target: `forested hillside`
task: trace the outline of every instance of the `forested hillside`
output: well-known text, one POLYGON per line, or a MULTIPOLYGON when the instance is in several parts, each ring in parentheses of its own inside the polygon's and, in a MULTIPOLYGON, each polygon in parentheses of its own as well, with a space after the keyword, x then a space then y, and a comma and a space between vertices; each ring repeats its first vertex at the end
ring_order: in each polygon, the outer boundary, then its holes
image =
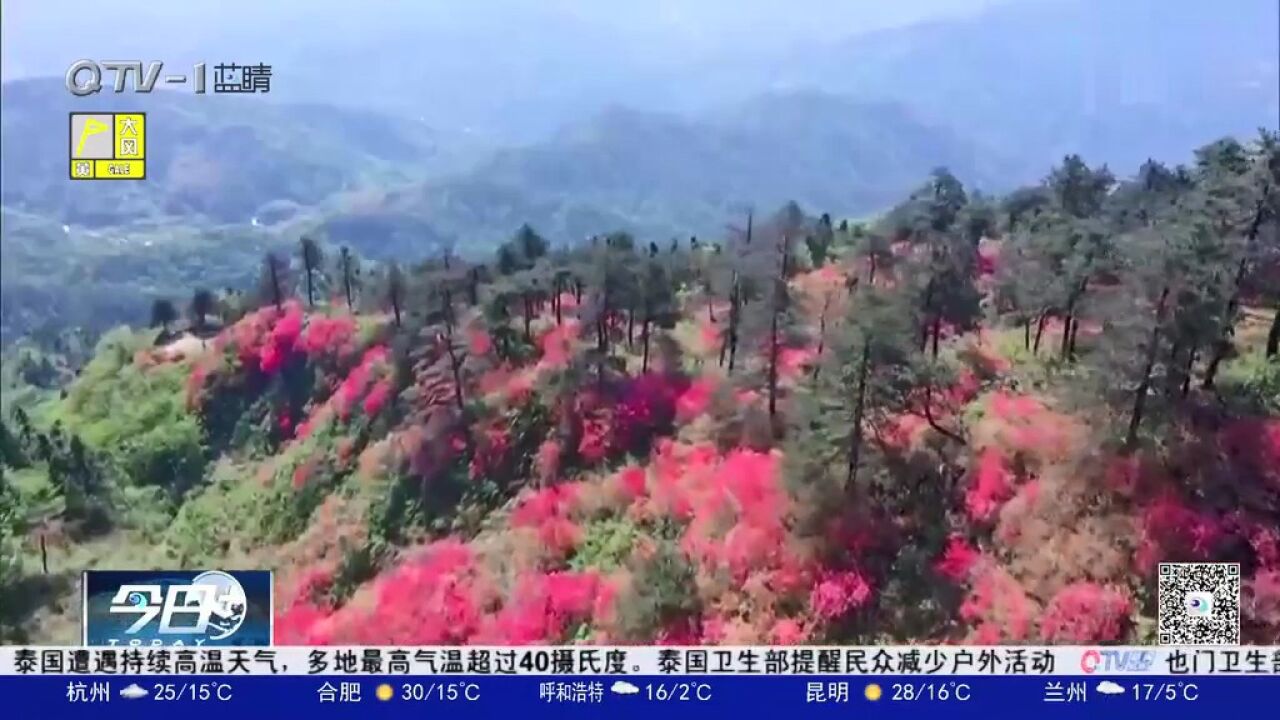
POLYGON ((74 361, 31 346, 6 363, 0 493, 0 633, 5 640, 72 642, 78 630, 76 580, 85 567, 269 567, 277 572, 277 642, 381 644, 619 642, 699 643, 1050 642, 1154 642, 1156 564, 1175 559, 1241 562, 1244 588, 1242 631, 1245 642, 1280 643, 1280 137, 1269 132, 1206 144, 1185 167, 1149 162, 1128 179, 1070 154, 1035 184, 997 198, 974 192, 941 168, 877 219, 857 222, 788 203, 776 212, 727 215, 725 231, 659 240, 613 231, 562 247, 525 224, 482 263, 442 252, 425 262, 379 262, 305 236, 262 259, 255 288, 219 293, 195 278, 188 294, 152 303, 149 329, 121 328, 103 337, 88 363, 67 382, 74 361))
POLYGON ((1274 0, 1234 0, 1230 12, 1196 0, 919 0, 907 3, 702 2, 670 13, 611 5, 505 0, 482 11, 399 1, 369 15, 337 1, 307 19, 283 6, 255 10, 253 24, 235 21, 236 12, 205 12, 199 38, 158 5, 136 16, 146 51, 173 69, 233 51, 264 56, 279 73, 269 95, 242 97, 171 90, 75 98, 62 85, 67 60, 97 46, 105 57, 119 51, 64 28, 61 16, 39 4, 6 9, 26 31, 6 35, 2 96, 0 176, 0 344, 79 327, 92 335, 144 313, 154 299, 185 293, 194 282, 218 288, 247 284, 255 259, 268 250, 287 252, 301 233, 379 260, 416 262, 450 249, 474 262, 488 255, 522 222, 563 244, 612 228, 643 238, 719 234, 727 217, 789 201, 851 219, 885 211, 934 166, 945 165, 970 189, 999 194, 1036 179, 1064 154, 1078 153, 1127 175, 1150 157, 1169 164, 1190 163, 1190 149, 1207 138, 1248 134, 1280 117, 1279 11, 1274 0), (51 119, 84 109, 150 112, 149 178, 141 183, 75 183, 65 176, 66 128, 51 119), (495 35, 494 17, 502 18, 503 52, 475 52, 495 35), (378 68, 348 59, 377 55, 378 68))

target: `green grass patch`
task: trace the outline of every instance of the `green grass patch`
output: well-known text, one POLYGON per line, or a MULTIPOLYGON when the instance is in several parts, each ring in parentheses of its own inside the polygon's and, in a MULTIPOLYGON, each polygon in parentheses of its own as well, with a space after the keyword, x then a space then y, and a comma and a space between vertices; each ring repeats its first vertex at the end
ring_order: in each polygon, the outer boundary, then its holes
POLYGON ((635 524, 624 518, 607 518, 589 522, 583 529, 583 540, 577 551, 570 561, 570 567, 574 570, 580 571, 593 569, 608 572, 625 565, 641 532, 635 524))

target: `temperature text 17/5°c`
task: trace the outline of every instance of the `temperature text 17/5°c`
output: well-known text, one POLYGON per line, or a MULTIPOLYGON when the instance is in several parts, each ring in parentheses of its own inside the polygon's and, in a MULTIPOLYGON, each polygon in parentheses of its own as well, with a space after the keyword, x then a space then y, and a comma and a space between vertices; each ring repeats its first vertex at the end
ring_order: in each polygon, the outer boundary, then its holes
POLYGON ((1168 702, 1183 701, 1192 702, 1198 700, 1201 695, 1197 684, 1180 681, 1175 682, 1151 683, 1134 683, 1131 690, 1134 700, 1145 702, 1168 702))

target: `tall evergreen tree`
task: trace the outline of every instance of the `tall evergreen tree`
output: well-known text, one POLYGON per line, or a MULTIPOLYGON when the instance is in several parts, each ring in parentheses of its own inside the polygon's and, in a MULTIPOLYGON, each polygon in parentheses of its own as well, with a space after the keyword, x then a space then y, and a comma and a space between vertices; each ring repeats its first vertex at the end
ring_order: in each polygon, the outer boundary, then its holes
POLYGON ((403 272, 398 264, 393 262, 387 269, 386 286, 386 300, 392 311, 396 328, 402 327, 402 313, 406 292, 406 285, 403 272))
POLYGON ((150 327, 155 328, 160 327, 163 333, 167 335, 169 331, 169 327, 178 317, 178 313, 172 302, 164 298, 160 298, 153 301, 151 309, 150 327))
POLYGON ((304 279, 308 303, 308 307, 314 308, 317 276, 322 270, 324 260, 323 251, 317 242, 305 236, 300 239, 300 257, 305 275, 304 279))
POLYGON ((287 285, 287 263, 273 252, 268 252, 264 258, 262 270, 258 285, 261 302, 269 302, 278 310, 282 309, 285 297, 285 289, 287 285))
POLYGON ((207 327, 208 316, 217 312, 218 308, 218 299, 210 290, 203 288, 198 288, 193 292, 189 307, 192 330, 198 335, 204 333, 207 327))
POLYGON ((351 252, 347 246, 341 246, 339 260, 339 273, 342 278, 344 296, 349 313, 355 311, 355 293, 358 287, 359 269, 358 259, 351 252))

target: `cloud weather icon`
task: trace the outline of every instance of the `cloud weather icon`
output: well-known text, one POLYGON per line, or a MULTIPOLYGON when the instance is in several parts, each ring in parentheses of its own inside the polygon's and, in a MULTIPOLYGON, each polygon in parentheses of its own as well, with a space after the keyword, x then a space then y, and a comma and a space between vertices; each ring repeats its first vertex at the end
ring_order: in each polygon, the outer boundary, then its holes
POLYGON ((1099 693, 1107 695, 1116 695, 1124 693, 1124 688, 1120 685, 1112 681, 1106 681, 1104 680, 1097 684, 1096 691, 1099 693))
POLYGON ((633 684, 625 681, 617 681, 612 684, 610 689, 612 693, 626 695, 637 694, 640 692, 640 688, 633 684))
POLYGON ((143 698, 149 695, 149 691, 135 683, 127 686, 120 691, 120 696, 126 699, 138 699, 143 698))

